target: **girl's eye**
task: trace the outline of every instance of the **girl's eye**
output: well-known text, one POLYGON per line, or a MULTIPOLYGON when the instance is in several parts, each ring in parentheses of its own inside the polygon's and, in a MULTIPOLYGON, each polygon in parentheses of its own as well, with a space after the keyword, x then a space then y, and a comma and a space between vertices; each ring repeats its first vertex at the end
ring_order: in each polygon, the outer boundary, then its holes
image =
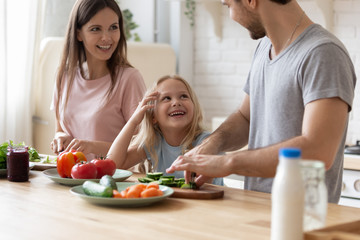
POLYGON ((168 96, 166 96, 162 98, 162 101, 167 101, 172 99, 168 96))
POLYGON ((180 98, 184 99, 188 99, 190 97, 186 94, 184 94, 180 96, 182 97, 180 98))

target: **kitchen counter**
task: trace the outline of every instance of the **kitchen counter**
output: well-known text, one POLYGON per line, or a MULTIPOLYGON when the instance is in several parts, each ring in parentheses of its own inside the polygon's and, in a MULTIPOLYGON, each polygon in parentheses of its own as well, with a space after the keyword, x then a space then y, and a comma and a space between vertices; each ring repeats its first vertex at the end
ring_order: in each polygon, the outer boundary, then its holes
POLYGON ((360 155, 349 155, 345 154, 344 159, 344 169, 352 170, 356 170, 360 171, 360 155))
MULTIPOLYGON (((168 198, 153 205, 137 208, 122 208, 93 205, 70 193, 70 187, 58 184, 52 181, 39 171, 31 170, 29 182, 19 183, 10 182, 5 178, 0 178, 1 239, 138 239, 252 239, 260 240, 270 239, 271 199, 269 194, 257 192, 224 187, 219 187, 225 190, 224 198, 212 200, 197 200, 177 198, 168 198)), ((348 222, 360 219, 360 209, 341 206, 334 204, 328 204, 327 226, 348 222)), ((135 181, 137 176, 133 175, 128 181, 135 181)))

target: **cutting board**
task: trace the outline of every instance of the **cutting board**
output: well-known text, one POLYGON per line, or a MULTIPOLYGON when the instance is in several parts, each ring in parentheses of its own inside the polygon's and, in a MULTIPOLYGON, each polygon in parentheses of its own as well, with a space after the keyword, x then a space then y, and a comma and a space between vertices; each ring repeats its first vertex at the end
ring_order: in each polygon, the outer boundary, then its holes
POLYGON ((173 188, 174 192, 171 196, 171 197, 176 198, 200 199, 213 199, 222 198, 224 195, 224 190, 223 190, 216 186, 204 184, 200 189, 189 189, 173 188))
POLYGON ((351 222, 333 226, 316 230, 308 232, 305 233, 305 240, 359 240, 360 238, 360 221, 353 221, 355 222, 351 222))

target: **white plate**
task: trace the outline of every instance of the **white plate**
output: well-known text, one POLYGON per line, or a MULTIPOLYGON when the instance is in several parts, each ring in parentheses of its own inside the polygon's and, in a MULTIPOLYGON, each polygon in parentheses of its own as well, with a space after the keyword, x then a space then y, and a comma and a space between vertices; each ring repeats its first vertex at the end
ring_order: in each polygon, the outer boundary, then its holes
POLYGON ((57 156, 51 155, 49 155, 39 154, 40 158, 40 161, 38 162, 33 162, 35 165, 33 169, 36 170, 41 170, 39 171, 45 170, 51 168, 56 168, 56 160, 57 156), (46 162, 46 161, 48 157, 51 162, 46 162))
MULTIPOLYGON (((80 185, 87 180, 91 180, 97 182, 101 179, 82 179, 64 178, 60 177, 57 171, 57 168, 52 168, 50 169, 44 170, 43 173, 44 174, 49 178, 55 182, 58 183, 65 185, 72 186, 80 185)), ((116 170, 113 176, 112 176, 116 182, 124 181, 125 180, 132 175, 132 172, 130 171, 120 169, 116 169, 116 170)))
MULTIPOLYGON (((172 188, 163 185, 159 185, 160 190, 162 190, 164 194, 161 196, 145 198, 131 198, 127 199, 119 198, 115 198, 97 197, 86 195, 83 190, 81 185, 70 188, 70 192, 86 201, 87 201, 93 204, 110 206, 127 207, 140 207, 149 205, 162 200, 172 195, 174 191, 172 188)), ((117 183, 118 191, 120 192, 128 187, 132 185, 139 184, 134 182, 123 182, 117 183)))
MULTIPOLYGON (((6 176, 7 174, 7 169, 0 169, 0 176, 6 176)), ((33 168, 35 165, 33 162, 29 162, 29 170, 33 168)))

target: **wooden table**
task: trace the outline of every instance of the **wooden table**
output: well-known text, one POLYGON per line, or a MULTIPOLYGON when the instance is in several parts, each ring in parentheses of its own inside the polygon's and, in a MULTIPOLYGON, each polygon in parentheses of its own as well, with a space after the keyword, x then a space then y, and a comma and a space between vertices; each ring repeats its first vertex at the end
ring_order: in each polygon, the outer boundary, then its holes
MULTIPOLYGON (((150 206, 138 208, 121 208, 93 205, 70 193, 70 187, 54 183, 39 171, 31 171, 29 182, 21 183, 8 182, 6 178, 0 178, 0 239, 67 239, 187 239, 249 239, 253 240, 270 239, 270 229, 271 207, 270 194, 223 187, 225 194, 223 199, 211 200, 197 200, 174 198, 169 198, 150 206)), ((329 204, 328 209, 327 226, 360 219, 360 209, 329 204)), ((134 175, 128 180, 137 180, 134 175)))

